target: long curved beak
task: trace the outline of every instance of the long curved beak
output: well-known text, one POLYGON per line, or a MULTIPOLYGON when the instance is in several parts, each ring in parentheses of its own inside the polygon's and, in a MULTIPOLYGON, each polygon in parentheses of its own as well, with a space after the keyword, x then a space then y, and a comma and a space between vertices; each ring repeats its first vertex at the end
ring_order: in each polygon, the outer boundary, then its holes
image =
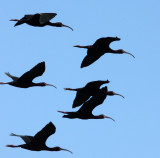
POLYGON ((53 86, 54 88, 58 88, 57 87, 51 84, 47 84, 46 82, 46 86, 53 86))
POLYGON ((115 122, 116 121, 112 118, 107 116, 104 117, 112 120, 115 122))
POLYGON ((65 149, 61 148, 61 150, 67 151, 73 154, 70 150, 65 149))
POLYGON ((73 28, 70 27, 66 25, 62 24, 63 27, 67 27, 70 28, 73 32, 73 28))
POLYGON ((123 52, 130 55, 134 58, 136 57, 132 54, 123 50, 123 52))
POLYGON ((118 95, 124 98, 126 98, 122 95, 114 92, 114 95, 118 95))

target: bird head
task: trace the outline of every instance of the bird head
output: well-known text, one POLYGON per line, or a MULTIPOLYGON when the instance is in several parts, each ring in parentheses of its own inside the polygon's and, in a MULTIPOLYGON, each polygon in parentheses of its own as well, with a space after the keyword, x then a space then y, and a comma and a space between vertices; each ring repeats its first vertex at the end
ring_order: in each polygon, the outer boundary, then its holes
POLYGON ((131 55, 134 59, 136 57, 132 54, 123 50, 124 49, 120 49, 116 51, 118 52, 117 53, 123 54, 123 53, 131 55))
POLYGON ((67 151, 73 154, 70 150, 65 149, 58 147, 53 147, 52 150, 55 151, 61 151, 62 150, 67 151))
POLYGON ((39 84, 38 82, 38 86, 43 86, 41 87, 46 86, 53 86, 55 88, 57 87, 51 84, 48 84, 44 82, 40 82, 39 84))
POLYGON ((113 91, 109 91, 108 90, 107 95, 111 96, 116 95, 118 95, 124 98, 124 96, 120 94, 116 93, 113 91))
POLYGON ((102 114, 96 117, 99 119, 102 119, 107 118, 112 120, 115 121, 113 118, 106 116, 102 114))
POLYGON ((73 32, 73 29, 69 26, 65 25, 60 22, 56 22, 58 23, 55 23, 56 27, 67 27, 71 29, 73 32))

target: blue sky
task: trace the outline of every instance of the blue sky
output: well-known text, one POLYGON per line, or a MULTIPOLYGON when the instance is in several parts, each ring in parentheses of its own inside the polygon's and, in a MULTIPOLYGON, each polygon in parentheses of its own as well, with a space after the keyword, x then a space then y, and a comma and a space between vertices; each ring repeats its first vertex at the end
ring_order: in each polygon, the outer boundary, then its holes
POLYGON ((5 85, 1 85, 1 97, 0 116, 1 128, 0 143, 1 155, 5 158, 15 157, 20 158, 37 157, 41 158, 45 157, 78 158, 98 157, 121 158, 143 158, 158 157, 160 154, 159 145, 160 139, 159 135, 160 127, 159 85, 160 49, 159 45, 160 25, 159 18, 160 2, 157 0, 148 1, 140 0, 130 1, 124 0, 118 1, 102 0, 98 1, 94 0, 69 1, 41 0, 37 1, 25 0, 21 1, 17 0, 12 1, 6 0, 1 3, 1 36, 0 81, 7 82, 11 80, 3 72, 9 72, 13 75, 20 76, 41 61, 46 61, 46 71, 42 76, 34 80, 36 82, 45 82, 56 85, 58 89, 50 87, 35 87, 26 89, 22 89, 5 85), (63 88, 76 88, 84 86, 87 82, 108 79, 111 81, 108 85, 108 89, 124 95, 126 99, 116 96, 107 98, 104 103, 93 111, 94 115, 103 114, 112 117, 117 121, 115 123, 109 119, 99 120, 71 120, 63 118, 61 114, 57 110, 70 111, 79 109, 70 109, 75 96, 75 92, 64 91, 63 88), (62 151, 60 152, 34 152, 22 149, 5 148, 5 144, 23 144, 23 141, 19 138, 8 136, 11 132, 19 134, 33 135, 45 126, 49 121, 53 122, 57 128, 56 133, 47 140, 48 147, 59 146, 71 150, 74 154, 62 151), (80 69, 80 65, 86 53, 85 49, 74 48, 73 45, 88 45, 92 44, 99 38, 109 36, 113 37, 118 36, 121 40, 111 44, 111 48, 116 49, 123 49, 135 55, 135 59, 128 55, 124 54, 120 55, 106 54, 93 64, 87 68, 80 69), (59 28, 47 26, 42 28, 32 27, 26 24, 15 27, 13 27, 15 23, 8 20, 15 18, 22 18, 24 14, 44 13, 51 12, 58 14, 51 22, 61 22, 74 28, 73 32, 67 28, 59 28))

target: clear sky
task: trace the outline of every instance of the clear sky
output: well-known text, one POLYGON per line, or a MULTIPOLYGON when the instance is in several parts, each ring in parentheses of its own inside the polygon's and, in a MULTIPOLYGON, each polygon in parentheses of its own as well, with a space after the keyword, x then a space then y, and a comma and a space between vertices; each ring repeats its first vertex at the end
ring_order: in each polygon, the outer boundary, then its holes
POLYGON ((83 0, 79 1, 71 0, 22 0, 6 0, 1 2, 1 7, 0 11, 1 17, 1 32, 0 39, 1 43, 0 72, 0 82, 7 82, 12 81, 3 72, 9 72, 13 75, 20 76, 38 63, 44 61, 46 62, 46 71, 42 76, 34 80, 36 82, 45 82, 56 85, 58 89, 50 87, 34 87, 26 89, 22 89, 6 85, 1 85, 0 90, 1 94, 0 113, 1 132, 0 137, 0 156, 4 158, 9 158, 13 157, 20 158, 83 158, 105 158, 158 158, 160 154, 160 106, 159 101, 160 77, 159 73, 160 65, 160 46, 159 48, 160 26, 159 18, 160 2, 157 0, 136 0, 132 1, 124 0, 83 0), (97 107, 93 112, 95 115, 104 114, 115 119, 116 123, 109 119, 95 120, 83 120, 75 119, 73 120, 62 118, 62 114, 57 112, 58 110, 67 111, 78 110, 71 107, 76 92, 66 91, 62 88, 74 88, 83 87, 87 82, 107 79, 111 81, 108 85, 108 89, 124 95, 126 99, 116 96, 108 97, 101 106, 97 107), (44 151, 38 152, 30 151, 19 148, 8 148, 4 146, 8 144, 18 145, 24 143, 20 138, 8 136, 12 132, 18 134, 33 135, 43 128, 49 121, 53 122, 57 128, 56 133, 47 140, 48 147, 59 146, 71 150, 74 154, 62 151, 60 152, 48 152, 44 151), (118 55, 110 54, 106 54, 93 64, 87 68, 80 69, 80 65, 86 53, 85 49, 74 48, 73 45, 91 45, 99 38, 108 36, 113 37, 118 36, 122 40, 111 43, 111 48, 116 49, 123 49, 135 55, 135 59, 126 54, 118 55), (67 28, 59 28, 47 26, 42 28, 32 27, 26 24, 14 27, 15 22, 8 21, 14 18, 22 18, 24 14, 47 13, 57 13, 57 16, 50 21, 55 22, 61 22, 72 27, 74 32, 67 28))

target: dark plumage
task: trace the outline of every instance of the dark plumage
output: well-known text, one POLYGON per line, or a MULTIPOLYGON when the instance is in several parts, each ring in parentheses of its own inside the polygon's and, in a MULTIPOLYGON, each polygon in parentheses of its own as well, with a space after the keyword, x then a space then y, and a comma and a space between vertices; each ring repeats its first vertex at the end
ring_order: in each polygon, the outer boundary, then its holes
POLYGON ((94 81, 87 83, 84 87, 80 88, 73 89, 71 88, 65 88, 65 90, 69 90, 78 92, 77 93, 72 106, 74 108, 79 106, 89 99, 89 98, 97 93, 98 90, 99 92, 100 86, 101 86, 106 83, 110 83, 109 82, 108 80, 104 81, 98 80, 100 81, 94 81))
POLYGON ((36 13, 38 14, 34 14, 26 15, 22 18, 20 20, 16 19, 12 19, 9 21, 17 21, 17 23, 13 26, 17 26, 25 23, 29 25, 39 27, 43 27, 47 25, 51 26, 60 27, 67 27, 71 29, 72 31, 74 30, 70 27, 61 23, 62 22, 52 23, 49 21, 57 15, 56 13, 36 13))
POLYGON ((65 118, 69 118, 71 119, 75 118, 84 119, 101 119, 108 118, 113 120, 113 121, 115 120, 109 117, 104 115, 100 115, 96 116, 92 114, 93 109, 104 102, 104 101, 108 94, 109 95, 119 95, 123 97, 123 96, 112 91, 108 91, 107 88, 108 87, 103 87, 105 88, 102 88, 90 99, 84 103, 78 111, 74 112, 71 112, 57 111, 62 113, 66 115, 62 116, 65 118))
POLYGON ((54 85, 48 84, 44 82, 38 83, 33 83, 32 80, 37 77, 42 75, 44 73, 45 69, 45 62, 42 62, 40 63, 35 66, 29 71, 25 73, 20 77, 16 77, 11 75, 12 74, 6 73, 5 74, 14 80, 11 82, 3 83, 5 82, 0 82, 0 84, 8 84, 12 86, 23 88, 26 88, 36 86, 52 86, 56 88, 54 85))
POLYGON ((12 133, 11 136, 16 136, 20 137, 24 140, 25 144, 19 145, 6 145, 7 147, 11 147, 15 148, 16 147, 20 147, 28 150, 35 151, 39 151, 43 150, 50 151, 58 151, 63 150, 68 151, 72 153, 72 152, 66 149, 61 148, 59 147, 55 147, 51 148, 47 147, 45 143, 49 136, 50 136, 55 133, 56 129, 56 128, 51 121, 50 123, 49 123, 40 131, 34 136, 18 135, 12 133))
POLYGON ((109 47, 110 43, 114 41, 118 41, 121 39, 117 37, 107 37, 105 38, 101 38, 96 41, 93 45, 84 46, 76 45, 74 47, 82 48, 86 48, 87 50, 87 54, 83 60, 81 64, 81 68, 86 67, 92 64, 93 63, 106 53, 121 54, 125 53, 130 55, 134 57, 132 54, 121 49, 117 50, 114 50, 109 47))

